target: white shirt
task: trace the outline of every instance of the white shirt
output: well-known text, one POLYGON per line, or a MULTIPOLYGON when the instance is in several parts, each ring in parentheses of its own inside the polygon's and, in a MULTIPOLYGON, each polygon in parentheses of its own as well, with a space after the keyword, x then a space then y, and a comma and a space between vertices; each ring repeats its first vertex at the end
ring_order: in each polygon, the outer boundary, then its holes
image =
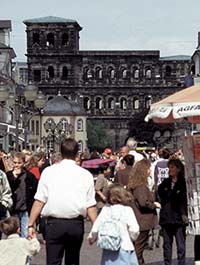
POLYGON ((126 206, 119 204, 115 204, 117 205, 108 205, 104 206, 102 210, 95 221, 91 230, 89 237, 95 238, 96 237, 97 238, 99 227, 100 225, 104 220, 106 217, 106 221, 109 213, 112 212, 112 215, 116 216, 116 220, 117 219, 119 218, 119 222, 121 222, 121 248, 124 250, 134 250, 134 246, 131 240, 131 239, 135 241, 139 234, 139 226, 132 208, 128 206, 126 206))
POLYGON ((134 164, 139 161, 145 158, 144 157, 143 155, 139 153, 134 150, 130 150, 129 153, 129 154, 134 156, 134 164))
POLYGON ((42 215, 60 218, 74 218, 80 215, 85 217, 87 212, 87 208, 96 205, 95 196, 94 182, 92 174, 87 170, 77 165, 74 160, 63 159, 60 163, 57 163, 44 169, 44 171, 42 172, 37 191, 35 195, 35 199, 41 201, 45 203, 44 207, 42 211, 42 215))
POLYGON ((7 237, 9 238, 0 240, 0 264, 3 265, 23 265, 27 264, 27 257, 30 256, 36 255, 39 251, 40 249, 40 245, 39 241, 35 238, 34 238, 30 240, 24 238, 20 238, 18 234, 13 234, 9 236, 7 237))

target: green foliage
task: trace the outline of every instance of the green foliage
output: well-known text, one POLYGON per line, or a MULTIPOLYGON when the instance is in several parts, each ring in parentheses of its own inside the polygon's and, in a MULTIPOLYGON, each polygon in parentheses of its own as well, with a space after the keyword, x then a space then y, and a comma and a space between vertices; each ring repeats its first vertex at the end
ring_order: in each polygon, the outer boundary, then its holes
POLYGON ((106 133, 105 127, 102 121, 95 121, 87 120, 87 126, 88 148, 92 150, 96 150, 100 152, 102 152, 106 147, 110 146, 111 141, 109 136, 106 133))

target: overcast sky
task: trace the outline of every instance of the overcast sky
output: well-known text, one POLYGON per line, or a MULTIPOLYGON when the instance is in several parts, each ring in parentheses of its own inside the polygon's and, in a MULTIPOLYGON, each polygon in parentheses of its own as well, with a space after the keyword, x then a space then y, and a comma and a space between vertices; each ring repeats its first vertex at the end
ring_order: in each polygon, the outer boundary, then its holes
POLYGON ((26 60, 25 54, 26 52, 26 41, 25 26, 22 20, 47 16, 55 16, 72 19, 76 20, 83 28, 80 34, 80 50, 160 50, 161 56, 178 55, 192 55, 197 46, 198 31, 200 31, 200 0, 99 0, 5 0, 0 0, 0 19, 12 20, 11 45, 16 52, 18 61, 26 60))

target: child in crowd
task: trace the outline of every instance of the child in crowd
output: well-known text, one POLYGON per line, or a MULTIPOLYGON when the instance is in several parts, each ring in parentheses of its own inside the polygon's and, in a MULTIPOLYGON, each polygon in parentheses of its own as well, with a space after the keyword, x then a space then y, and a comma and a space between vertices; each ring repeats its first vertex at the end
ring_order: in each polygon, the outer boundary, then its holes
POLYGON ((106 205, 105 205, 94 223, 88 238, 89 243, 92 244, 97 240, 100 233, 100 228, 102 224, 106 220, 110 218, 110 220, 116 219, 120 226, 121 234, 121 245, 119 249, 115 251, 107 249, 103 249, 101 261, 101 265, 138 265, 136 254, 134 248, 133 242, 137 237, 139 233, 139 226, 136 219, 134 212, 130 206, 132 202, 132 197, 130 193, 126 190, 119 184, 111 184, 108 188, 106 199, 106 205))
POLYGON ((35 238, 34 238, 30 240, 23 238, 22 239, 19 235, 20 231, 20 227, 19 220, 17 217, 9 217, 0 222, 0 230, 8 237, 5 239, 0 240, 0 264, 5 265, 27 265, 29 258, 27 257, 35 255, 39 252, 40 248, 40 246, 39 241, 35 238))

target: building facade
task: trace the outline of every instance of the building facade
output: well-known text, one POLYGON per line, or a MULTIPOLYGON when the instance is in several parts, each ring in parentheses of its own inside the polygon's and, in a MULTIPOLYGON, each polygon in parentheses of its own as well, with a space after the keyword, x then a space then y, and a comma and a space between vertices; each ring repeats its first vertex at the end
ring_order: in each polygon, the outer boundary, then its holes
POLYGON ((40 18, 25 20, 27 39, 27 48, 28 80, 34 82, 50 99, 60 91, 69 100, 74 100, 79 101, 86 111, 89 120, 96 121, 102 121, 112 142, 112 148, 116 150, 123 145, 130 132, 130 121, 134 121, 134 115, 149 108, 150 104, 183 88, 185 77, 193 71, 194 69, 190 56, 182 56, 160 57, 160 52, 156 50, 150 51, 139 51, 135 50, 129 51, 85 51, 79 49, 79 33, 82 29, 77 21, 55 17, 40 18))

